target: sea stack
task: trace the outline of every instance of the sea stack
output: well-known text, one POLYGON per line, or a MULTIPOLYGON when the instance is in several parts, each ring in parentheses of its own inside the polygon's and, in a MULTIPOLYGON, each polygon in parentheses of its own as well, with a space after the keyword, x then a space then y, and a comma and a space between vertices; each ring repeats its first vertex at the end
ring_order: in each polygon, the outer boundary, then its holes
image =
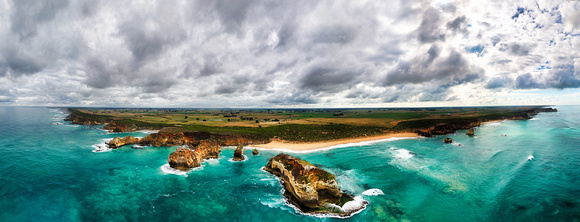
POLYGON ((468 133, 466 135, 470 136, 474 136, 474 129, 472 128, 473 129, 469 129, 468 133))
POLYGON ((140 141, 141 140, 132 136, 129 135, 125 137, 121 139, 121 138, 117 136, 112 140, 107 143, 108 147, 114 149, 118 148, 122 146, 136 144, 138 144, 140 141))
POLYGON ((197 146, 195 150, 190 149, 186 146, 181 147, 169 155, 168 160, 170 167, 180 170, 186 171, 192 168, 201 166, 201 162, 205 159, 219 158, 219 154, 221 153, 221 146, 216 142, 201 141, 197 146))
POLYGON ((234 152, 233 161, 243 161, 245 158, 243 154, 243 147, 242 145, 238 145, 238 146, 234 152))
POLYGON ((258 155, 259 153, 257 149, 254 149, 252 152, 253 155, 258 155))
POLYGON ((330 214, 343 217, 346 217, 365 208, 368 202, 360 199, 356 200, 349 195, 340 191, 334 175, 323 170, 313 165, 306 161, 282 153, 270 159, 268 163, 263 169, 281 178, 285 190, 284 195, 289 201, 303 212, 314 214, 330 214))
POLYGON ((175 151, 169 155, 168 160, 170 167, 174 168, 175 169, 186 171, 190 169, 190 168, 199 167, 200 163, 192 150, 188 148, 184 147, 180 147, 175 151))
POLYGON ((454 141, 450 138, 445 138, 444 141, 446 143, 451 143, 454 141))

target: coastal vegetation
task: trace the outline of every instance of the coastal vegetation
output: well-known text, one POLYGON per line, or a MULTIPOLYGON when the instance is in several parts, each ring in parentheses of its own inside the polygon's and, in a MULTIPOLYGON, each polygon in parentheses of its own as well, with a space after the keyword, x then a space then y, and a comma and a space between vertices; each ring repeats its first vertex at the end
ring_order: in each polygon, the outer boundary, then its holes
POLYGON ((393 108, 371 109, 138 109, 116 108, 69 108, 70 114, 68 119, 74 123, 87 125, 106 124, 105 128, 113 132, 121 132, 145 129, 160 130, 165 133, 194 132, 202 132, 211 134, 231 136, 241 136, 263 141, 278 140, 293 142, 315 142, 351 138, 366 137, 395 132, 416 132, 422 135, 429 136, 433 134, 445 134, 460 129, 467 129, 487 121, 507 119, 529 119, 538 112, 555 110, 538 106, 531 107, 485 107, 431 108, 393 108))

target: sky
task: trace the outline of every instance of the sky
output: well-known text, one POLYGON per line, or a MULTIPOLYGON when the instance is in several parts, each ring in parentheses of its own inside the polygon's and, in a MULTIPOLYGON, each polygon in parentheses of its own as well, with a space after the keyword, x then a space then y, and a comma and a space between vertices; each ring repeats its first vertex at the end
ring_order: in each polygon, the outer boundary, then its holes
POLYGON ((403 0, 381 1, 317 1, 203 0, 195 1, 173 0, 146 1, 0 0, 0 105, 43 106, 69 106, 223 108, 396 107, 447 106, 544 105, 580 104, 580 0, 504 1, 403 0))

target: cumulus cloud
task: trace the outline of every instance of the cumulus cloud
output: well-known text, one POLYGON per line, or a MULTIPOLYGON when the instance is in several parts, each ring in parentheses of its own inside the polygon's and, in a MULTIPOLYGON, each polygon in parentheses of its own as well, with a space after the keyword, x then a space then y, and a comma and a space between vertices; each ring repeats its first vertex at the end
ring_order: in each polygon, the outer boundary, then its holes
POLYGON ((418 105, 431 103, 480 105, 498 101, 509 96, 487 99, 502 93, 511 93, 519 90, 580 89, 580 22, 580 3, 576 1, 505 1, 493 3, 456 1, 321 1, 282 1, 268 2, 246 1, 153 1, 137 2, 60 0, 50 1, 10 0, 0 4, 0 103, 28 105, 155 106, 187 106, 210 107, 245 106, 299 106, 418 105))

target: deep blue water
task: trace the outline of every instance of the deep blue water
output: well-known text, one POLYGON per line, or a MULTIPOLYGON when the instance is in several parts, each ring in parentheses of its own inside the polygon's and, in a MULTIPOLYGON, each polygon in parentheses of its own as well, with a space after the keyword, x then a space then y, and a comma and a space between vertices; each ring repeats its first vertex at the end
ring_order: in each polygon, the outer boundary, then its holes
MULTIPOLYGON (((0 221, 270 221, 331 221, 343 219, 313 217, 299 214, 284 202, 281 192, 282 187, 275 177, 260 169, 279 151, 261 151, 259 156, 252 156, 247 149, 248 161, 230 162, 234 149, 224 148, 220 159, 204 163, 202 168, 183 175, 166 174, 162 169, 174 147, 135 149, 126 147, 108 152, 95 153, 93 146, 113 137, 126 135, 145 136, 145 133, 107 134, 96 126, 77 126, 68 124, 62 120, 63 114, 48 108, 0 107, 0 221)), ((580 106, 558 106, 559 113, 541 113, 532 120, 495 122, 476 129, 477 137, 467 137, 464 130, 450 136, 457 144, 443 144, 443 137, 399 140, 306 153, 290 154, 304 159, 336 175, 341 188, 370 202, 368 208, 346 220, 353 221, 579 221, 580 214, 580 106), (368 189, 380 189, 385 195, 369 196, 361 194, 368 189), (533 162, 527 159, 533 155, 533 162)))

